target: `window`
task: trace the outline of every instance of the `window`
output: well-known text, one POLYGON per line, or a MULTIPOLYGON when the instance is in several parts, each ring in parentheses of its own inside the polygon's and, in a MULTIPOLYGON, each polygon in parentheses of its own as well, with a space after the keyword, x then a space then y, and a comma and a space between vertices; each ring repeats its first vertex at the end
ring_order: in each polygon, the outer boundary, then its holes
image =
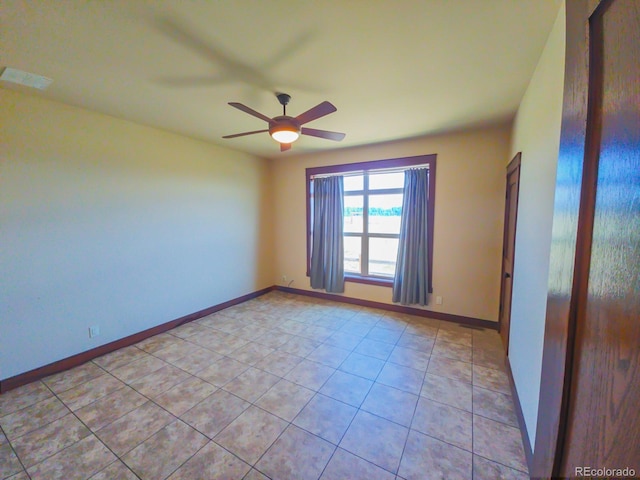
MULTIPOLYGON (((344 266, 346 280, 363 283, 391 285, 394 277, 400 230, 404 180, 404 170, 417 166, 429 168, 429 251, 432 252, 435 173, 435 155, 422 156, 313 168, 307 169, 307 275, 309 271, 312 240, 313 197, 313 179, 320 176, 339 175, 344 176, 344 266)), ((429 258, 430 268, 432 263, 432 254, 429 258)))

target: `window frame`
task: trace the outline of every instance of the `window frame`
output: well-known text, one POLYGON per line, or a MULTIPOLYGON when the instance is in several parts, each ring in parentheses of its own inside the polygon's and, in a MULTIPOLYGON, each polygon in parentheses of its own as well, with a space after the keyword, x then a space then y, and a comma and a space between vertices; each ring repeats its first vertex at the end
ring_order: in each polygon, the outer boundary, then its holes
MULTIPOLYGON (((436 154, 416 156, 343 164, 307 168, 305 171, 306 175, 306 240, 307 268, 306 275, 310 277, 311 253, 311 181, 314 176, 332 174, 366 172, 389 169, 408 168, 420 166, 427 166, 429 170, 429 202, 427 207, 428 215, 428 265, 429 269, 428 288, 429 293, 433 292, 432 280, 433 260, 434 216, 435 210, 436 154)), ((350 273, 345 273, 345 281, 350 282, 391 287, 395 278, 388 278, 350 273)), ((365 236, 365 230, 360 235, 365 236)), ((375 191, 381 193, 385 190, 375 191)))

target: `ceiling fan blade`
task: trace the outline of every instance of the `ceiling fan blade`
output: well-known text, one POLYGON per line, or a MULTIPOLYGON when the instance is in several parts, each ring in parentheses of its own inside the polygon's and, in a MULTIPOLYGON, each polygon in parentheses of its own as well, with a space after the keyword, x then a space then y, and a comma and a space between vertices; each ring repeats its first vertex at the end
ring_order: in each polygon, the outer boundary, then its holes
POLYGON ((281 143, 280 146, 280 151, 283 152, 291 149, 291 144, 281 143))
POLYGON ((330 140, 336 141, 340 141, 344 139, 346 135, 343 133, 315 129, 303 127, 301 129, 301 134, 308 135, 330 140))
POLYGON ((229 102, 229 106, 230 105, 244 112, 254 116, 263 120, 269 123, 272 123, 272 119, 246 106, 240 103, 234 102, 229 102))
POLYGON ((267 132, 270 130, 266 129, 265 130, 261 130, 248 132, 223 136, 222 138, 227 139, 239 137, 244 136, 261 133, 267 132))
POLYGON ((329 114, 338 110, 334 105, 327 101, 325 101, 305 112, 297 116, 296 119, 301 125, 312 121, 329 114))

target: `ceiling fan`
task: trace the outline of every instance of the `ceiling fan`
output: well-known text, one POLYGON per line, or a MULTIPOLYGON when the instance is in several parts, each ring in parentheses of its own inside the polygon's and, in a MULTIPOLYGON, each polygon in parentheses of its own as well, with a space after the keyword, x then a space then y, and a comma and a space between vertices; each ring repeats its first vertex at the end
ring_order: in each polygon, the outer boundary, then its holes
POLYGON ((296 117, 291 117, 286 114, 286 106, 291 99, 290 95, 284 93, 280 93, 276 95, 280 103, 283 107, 283 115, 270 118, 240 103, 234 102, 229 102, 230 105, 244 112, 266 121, 270 125, 268 129, 259 130, 224 136, 222 138, 226 139, 261 133, 268 132, 273 139, 280 143, 280 149, 283 153, 291 148, 291 143, 298 139, 300 134, 336 141, 341 141, 345 137, 344 133, 301 127, 305 124, 329 114, 337 111, 336 107, 326 100, 296 117))

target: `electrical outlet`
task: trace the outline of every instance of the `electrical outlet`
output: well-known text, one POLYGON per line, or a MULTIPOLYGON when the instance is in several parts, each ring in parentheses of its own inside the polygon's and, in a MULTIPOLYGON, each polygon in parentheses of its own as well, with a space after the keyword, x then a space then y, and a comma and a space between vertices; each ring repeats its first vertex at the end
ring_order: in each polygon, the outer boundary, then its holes
POLYGON ((443 304, 443 300, 442 296, 436 296, 436 303, 437 305, 441 305, 443 304))
POLYGON ((100 330, 99 326, 92 326, 90 327, 89 328, 89 338, 92 338, 100 335, 100 330))
POLYGON ((285 283, 287 282, 287 275, 282 275, 282 282, 285 283))

